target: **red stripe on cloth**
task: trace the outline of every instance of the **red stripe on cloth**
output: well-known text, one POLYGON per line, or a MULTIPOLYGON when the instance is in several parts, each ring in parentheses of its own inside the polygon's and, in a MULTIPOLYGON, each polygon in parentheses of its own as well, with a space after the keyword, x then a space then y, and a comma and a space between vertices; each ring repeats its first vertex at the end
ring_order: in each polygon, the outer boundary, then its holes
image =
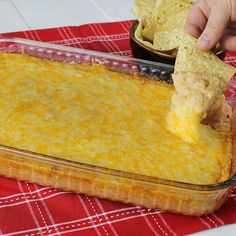
POLYGON ((38 30, 19 32, 1 34, 1 37, 13 37, 24 38, 32 40, 38 40, 44 42, 51 42, 56 44, 82 48, 87 49, 105 52, 112 52, 116 54, 131 56, 130 46, 129 41, 129 28, 132 22, 133 21, 127 21, 125 22, 111 23, 95 24, 91 24, 75 27, 64 27, 49 29, 38 30))
MULTIPOLYGON (((47 235, 57 235, 66 233, 68 235, 104 236, 111 235, 120 236, 133 235, 140 236, 163 235, 184 235, 236 222, 236 188, 232 190, 229 198, 222 208, 213 214, 203 217, 192 217, 174 214, 151 209, 142 208, 95 198, 62 191, 56 189, 0 177, 0 234, 37 236, 42 234, 47 235)), ((94 24, 79 26, 58 28, 1 34, 0 37, 15 37, 54 43, 60 45, 64 45, 117 54, 122 55, 131 56, 131 52, 129 42, 129 29, 132 21, 110 23, 94 24)), ((235 99, 236 93, 236 82, 231 81, 226 95, 235 99)), ((236 66, 236 53, 227 53, 225 60, 230 64, 236 66)))

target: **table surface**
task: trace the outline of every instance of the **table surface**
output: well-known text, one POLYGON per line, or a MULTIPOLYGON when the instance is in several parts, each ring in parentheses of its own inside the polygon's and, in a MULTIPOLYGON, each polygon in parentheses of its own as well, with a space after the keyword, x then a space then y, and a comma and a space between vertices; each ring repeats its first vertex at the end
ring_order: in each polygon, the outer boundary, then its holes
MULTIPOLYGON (((0 0, 0 32, 2 33, 14 31, 20 31, 30 29, 35 29, 55 27, 70 25, 78 25, 96 22, 102 22, 126 20, 134 18, 131 11, 134 0, 62 0, 0 0)), ((236 224, 231 225, 198 233, 193 235, 200 236, 213 236, 224 235, 224 236, 236 234, 236 224)))

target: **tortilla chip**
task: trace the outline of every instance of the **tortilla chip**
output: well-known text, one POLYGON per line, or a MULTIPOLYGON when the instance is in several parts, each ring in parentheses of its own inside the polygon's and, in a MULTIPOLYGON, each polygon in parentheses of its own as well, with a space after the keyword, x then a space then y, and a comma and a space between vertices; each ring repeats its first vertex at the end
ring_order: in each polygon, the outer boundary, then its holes
POLYGON ((186 17, 192 5, 191 4, 181 0, 158 0, 155 5, 153 9, 153 13, 143 31, 142 34, 143 37, 148 39, 148 40, 152 41, 154 40, 154 36, 156 32, 166 31, 170 31, 176 28, 184 28, 184 25, 186 17))
POLYGON ((216 77, 223 80, 227 81, 232 78, 232 77, 236 71, 236 69, 231 66, 226 64, 217 57, 213 52, 209 51, 202 51, 197 48, 197 40, 189 35, 185 35, 185 36, 179 50, 176 61, 175 68, 175 73, 185 72, 189 72, 203 74, 216 77))
POLYGON ((188 3, 193 4, 197 1, 195 0, 182 0, 182 1, 188 3))
POLYGON ((155 33, 156 33, 157 29, 157 25, 158 23, 156 21, 156 17, 153 15, 151 15, 150 19, 147 23, 145 27, 141 33, 143 35, 141 36, 147 39, 152 42, 153 42, 155 33))
POLYGON ((155 5, 156 1, 157 0, 135 0, 135 5, 133 9, 132 10, 134 14, 137 18, 139 22, 142 22, 142 25, 145 26, 146 26, 151 17, 153 13, 153 9, 155 5))
POLYGON ((169 51, 178 48, 183 39, 184 33, 184 32, 183 28, 176 28, 171 31, 167 31, 157 32, 156 31, 153 44, 153 48, 160 51, 169 51))
POLYGON ((168 19, 167 17, 163 23, 158 26, 157 30, 160 31, 166 31, 171 30, 177 28, 183 28, 184 30, 184 26, 185 24, 186 18, 189 12, 192 5, 187 3, 183 3, 181 4, 176 6, 177 10, 173 15, 168 16, 168 19))
POLYGON ((135 37, 141 44, 150 48, 153 49, 153 44, 148 41, 145 41, 142 36, 141 33, 143 29, 142 23, 139 23, 135 31, 135 37))
POLYGON ((178 51, 176 48, 178 47, 182 39, 182 37, 184 34, 183 30, 179 28, 175 29, 172 33, 166 32, 160 32, 162 33, 157 32, 155 36, 154 44, 148 41, 143 38, 141 33, 143 29, 143 27, 141 23, 139 23, 135 31, 134 37, 143 45, 151 49, 155 50, 164 51, 168 51, 170 55, 174 55, 176 56, 178 51), (174 37, 174 41, 173 39, 174 37))

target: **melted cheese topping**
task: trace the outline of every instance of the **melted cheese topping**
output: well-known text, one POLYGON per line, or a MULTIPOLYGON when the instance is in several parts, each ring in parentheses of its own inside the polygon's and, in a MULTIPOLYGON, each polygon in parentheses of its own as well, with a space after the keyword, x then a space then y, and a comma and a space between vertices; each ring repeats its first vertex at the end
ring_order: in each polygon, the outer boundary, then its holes
POLYGON ((227 179, 229 175, 230 155, 228 151, 230 147, 230 141, 208 126, 200 125, 200 140, 196 144, 187 143, 174 135, 166 129, 166 116, 170 108, 171 98, 174 91, 174 87, 161 82, 148 80, 141 77, 111 71, 100 65, 89 66, 54 62, 21 55, 0 54, 0 140, 1 144, 90 164, 146 175, 168 179, 201 184, 215 183, 227 179))
POLYGON ((208 117, 209 115, 214 116, 220 108, 225 103, 224 98, 222 98, 225 89, 226 83, 225 81, 216 77, 201 74, 193 73, 175 73, 173 75, 174 85, 176 90, 172 98, 172 102, 170 112, 168 115, 168 126, 169 130, 182 139, 187 142, 196 142, 200 137, 200 125, 201 121, 208 117))

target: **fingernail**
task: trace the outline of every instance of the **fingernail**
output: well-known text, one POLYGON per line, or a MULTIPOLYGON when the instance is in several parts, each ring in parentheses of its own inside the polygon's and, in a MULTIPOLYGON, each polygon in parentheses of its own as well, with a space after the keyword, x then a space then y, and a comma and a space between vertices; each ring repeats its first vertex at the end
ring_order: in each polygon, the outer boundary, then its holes
POLYGON ((198 40, 198 47, 200 47, 202 49, 209 49, 211 45, 211 41, 208 37, 208 36, 204 34, 200 36, 198 40))

